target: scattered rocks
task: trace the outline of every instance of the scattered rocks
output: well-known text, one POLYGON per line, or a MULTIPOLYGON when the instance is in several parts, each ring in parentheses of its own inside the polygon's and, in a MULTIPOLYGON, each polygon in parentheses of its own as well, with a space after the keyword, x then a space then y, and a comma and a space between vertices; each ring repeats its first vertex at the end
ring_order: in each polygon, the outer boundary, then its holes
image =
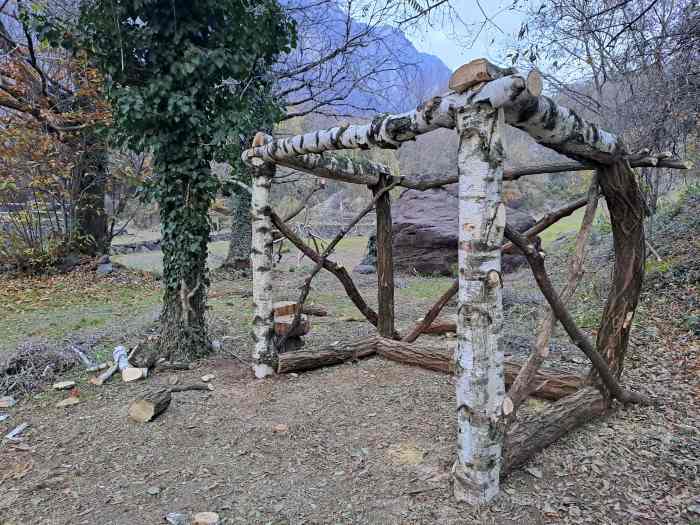
POLYGON ((212 374, 207 374, 203 376, 202 375, 201 380, 206 383, 207 383, 214 379, 216 375, 212 374))

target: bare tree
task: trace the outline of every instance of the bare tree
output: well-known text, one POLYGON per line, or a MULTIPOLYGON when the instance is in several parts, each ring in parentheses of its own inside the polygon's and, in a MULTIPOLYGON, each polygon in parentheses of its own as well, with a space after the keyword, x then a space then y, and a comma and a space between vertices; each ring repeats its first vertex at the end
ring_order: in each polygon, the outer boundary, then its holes
MULTIPOLYGON (((367 2, 327 0, 290 0, 286 5, 290 15, 297 23, 297 46, 291 53, 282 56, 268 76, 273 86, 273 98, 283 103, 287 111, 280 121, 288 121, 313 115, 332 118, 356 116, 381 109, 397 111, 412 106, 414 101, 398 95, 407 92, 407 86, 421 86, 423 90, 430 80, 422 77, 420 71, 406 52, 403 34, 389 25, 397 16, 397 3, 374 0, 367 2)), ((229 205, 232 211, 232 231, 228 254, 224 266, 237 270, 248 267, 251 235, 249 221, 250 195, 239 187, 229 205)), ((244 166, 240 166, 239 178, 250 186, 249 176, 244 166)), ((243 137, 247 148, 253 136, 243 137)))

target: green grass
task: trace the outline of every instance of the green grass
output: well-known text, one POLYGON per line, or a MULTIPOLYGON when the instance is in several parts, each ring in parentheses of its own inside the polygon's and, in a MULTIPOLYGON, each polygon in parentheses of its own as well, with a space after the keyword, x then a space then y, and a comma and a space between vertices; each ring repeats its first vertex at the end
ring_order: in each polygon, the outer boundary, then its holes
MULTIPOLYGON (((162 258, 163 256, 161 251, 146 251, 136 253, 112 256, 113 260, 123 265, 136 270, 147 271, 158 275, 162 275, 162 258)), ((216 268, 220 266, 227 254, 228 246, 228 241, 218 241, 209 244, 209 253, 208 264, 210 268, 216 268)))
MULTIPOLYGON (((562 235, 573 233, 578 231, 585 212, 585 208, 580 208, 571 215, 563 218, 551 226, 539 235, 542 241, 543 247, 547 248, 549 244, 554 241, 562 235)), ((603 213, 599 207, 596 213, 596 219, 603 216, 603 213)))
POLYGON ((451 286, 454 279, 449 277, 434 277, 428 278, 412 279, 406 288, 397 290, 398 297, 405 296, 419 300, 426 300, 435 301, 451 286))
POLYGON ((0 310, 0 324, 3 328, 0 340, 0 355, 28 338, 35 337, 46 338, 51 341, 61 339, 74 332, 92 332, 112 323, 124 325, 135 320, 141 323, 160 301, 161 295, 159 285, 149 278, 135 274, 128 276, 124 274, 114 279, 96 277, 92 271, 50 277, 32 278, 17 278, 0 281, 0 293, 3 297, 5 307, 0 310))

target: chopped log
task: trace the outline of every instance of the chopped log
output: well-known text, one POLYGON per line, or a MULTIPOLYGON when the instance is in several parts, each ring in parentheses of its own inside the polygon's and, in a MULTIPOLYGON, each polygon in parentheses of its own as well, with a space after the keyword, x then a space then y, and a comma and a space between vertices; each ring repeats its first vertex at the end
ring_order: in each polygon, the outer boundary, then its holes
POLYGON ((281 301, 273 303, 273 312, 274 316, 292 316, 296 314, 299 309, 298 303, 293 301, 281 301))
POLYGON ((317 350, 300 350, 284 353, 279 355, 277 373, 283 373, 296 372, 305 370, 309 370, 342 363, 351 360, 357 360, 371 355, 375 353, 376 343, 376 338, 372 337, 349 342, 337 342, 317 350))
POLYGON ((287 336, 288 337, 297 337, 305 335, 310 332, 310 323, 307 316, 302 314, 298 325, 292 330, 294 322, 294 315, 276 316, 274 319, 274 334, 281 337, 287 336))
POLYGON ((76 385, 75 381, 62 381, 53 384, 52 387, 55 390, 67 390, 72 388, 76 385))
POLYGON ((26 422, 19 425, 12 429, 9 433, 5 435, 5 438, 12 441, 17 441, 21 439, 21 435, 30 425, 26 422))
POLYGON ((165 388, 148 392, 144 397, 134 401, 129 406, 128 415, 131 420, 140 423, 145 423, 151 421, 167 409, 170 404, 172 398, 171 393, 171 389, 165 388))
POLYGON ((148 375, 148 368, 127 367, 121 371, 122 378, 123 382, 132 382, 137 380, 146 378, 148 375))
MULTIPOLYGON (((505 76, 513 74, 515 70, 511 68, 505 69, 499 67, 482 58, 472 60, 468 63, 461 66, 453 73, 449 80, 448 88, 458 93, 462 93, 478 84, 490 81, 505 76)), ((540 82, 540 90, 541 88, 541 80, 540 82)))
POLYGON ((117 372, 118 368, 118 364, 115 363, 110 367, 100 374, 90 379, 89 382, 94 385, 99 386, 103 385, 107 381, 117 372))
POLYGON ((378 311, 379 315, 378 332, 382 337, 393 337, 395 313, 394 308, 394 286, 391 207, 391 197, 389 191, 385 191, 388 186, 383 177, 380 184, 373 188, 376 201, 377 258, 378 302, 378 311))

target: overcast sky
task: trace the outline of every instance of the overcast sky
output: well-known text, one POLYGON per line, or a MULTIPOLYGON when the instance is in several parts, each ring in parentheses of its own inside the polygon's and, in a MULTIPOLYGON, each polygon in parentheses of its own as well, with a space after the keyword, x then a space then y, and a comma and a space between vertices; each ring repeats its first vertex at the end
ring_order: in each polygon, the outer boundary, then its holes
POLYGON ((452 4, 456 9, 461 20, 453 23, 436 18, 432 27, 420 30, 407 31, 407 36, 419 51, 429 53, 438 57, 453 70, 472 59, 482 57, 490 59, 494 63, 504 64, 506 50, 509 41, 516 36, 521 26, 522 18, 521 13, 503 8, 512 4, 512 0, 481 0, 481 5, 493 23, 487 23, 479 30, 485 18, 475 0, 453 0, 452 4))

